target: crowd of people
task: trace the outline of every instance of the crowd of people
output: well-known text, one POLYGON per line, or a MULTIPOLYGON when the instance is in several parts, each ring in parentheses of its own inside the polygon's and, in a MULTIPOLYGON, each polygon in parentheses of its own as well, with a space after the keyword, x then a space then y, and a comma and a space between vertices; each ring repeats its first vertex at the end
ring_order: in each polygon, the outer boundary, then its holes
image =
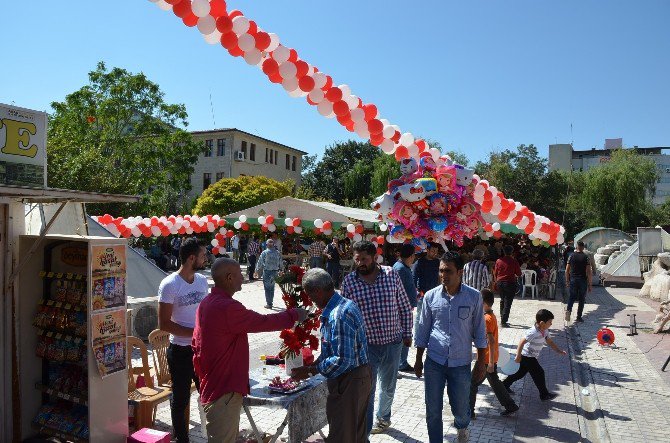
MULTIPOLYGON (((345 252, 336 238, 327 245, 319 239, 308 248, 310 269, 303 276, 302 287, 320 310, 320 354, 313 364, 293 369, 293 377, 300 380, 319 373, 327 379, 328 394, 326 410, 330 433, 328 442, 366 442, 371 434, 385 433, 390 426, 398 371, 410 373, 425 380, 426 423, 430 442, 443 442, 443 409, 445 386, 459 441, 468 441, 468 426, 474 417, 477 388, 487 379, 501 404, 503 417, 520 409, 510 395, 513 382, 530 373, 543 401, 556 397, 546 387, 543 370, 537 359, 544 344, 565 355, 548 336, 554 314, 542 308, 525 336, 519 343, 515 358, 520 365, 518 372, 501 381, 497 376, 498 320, 494 312, 494 290, 500 294, 500 326, 506 327, 521 267, 517 259, 525 245, 501 244, 492 266, 488 248, 475 247, 469 252, 450 251, 441 255, 441 247, 432 243, 417 260, 413 245, 400 245, 393 267, 377 264, 377 247, 369 241, 355 242, 350 248, 355 268, 342 279, 339 261, 345 252), (413 366, 408 360, 410 346, 417 348, 413 366), (473 345, 477 350, 476 363, 471 367, 473 345)), ((191 237, 180 242, 180 268, 162 281, 159 290, 159 328, 171 333, 168 360, 173 383, 171 407, 175 441, 188 442, 186 414, 192 381, 196 384, 205 412, 207 433, 209 442, 234 442, 237 437, 243 397, 249 394, 249 352, 248 333, 283 330, 309 318, 307 310, 296 308, 269 314, 254 313, 232 297, 241 290, 244 279, 238 256, 218 258, 210 266, 214 287, 209 291, 206 278, 199 273, 207 259, 207 249, 191 237)), ((247 278, 263 278, 267 308, 273 307, 274 279, 281 266, 280 240, 272 235, 262 245, 253 235, 245 245, 250 268, 247 278)), ((576 251, 568 261, 569 279, 582 279, 582 261, 576 251)), ((578 291, 573 301, 580 302, 580 315, 584 299, 578 291)))

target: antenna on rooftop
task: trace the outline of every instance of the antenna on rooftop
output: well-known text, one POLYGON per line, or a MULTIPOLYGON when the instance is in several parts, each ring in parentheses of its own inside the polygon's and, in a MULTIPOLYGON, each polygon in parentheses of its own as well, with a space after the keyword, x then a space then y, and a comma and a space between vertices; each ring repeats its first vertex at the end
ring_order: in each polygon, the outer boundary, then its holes
POLYGON ((574 146, 573 129, 573 125, 571 122, 570 126, 571 136, 571 146, 574 146))
POLYGON ((210 101, 210 105, 212 117, 213 123, 213 128, 214 130, 217 126, 216 125, 214 111, 212 97, 211 90, 209 96, 210 101))

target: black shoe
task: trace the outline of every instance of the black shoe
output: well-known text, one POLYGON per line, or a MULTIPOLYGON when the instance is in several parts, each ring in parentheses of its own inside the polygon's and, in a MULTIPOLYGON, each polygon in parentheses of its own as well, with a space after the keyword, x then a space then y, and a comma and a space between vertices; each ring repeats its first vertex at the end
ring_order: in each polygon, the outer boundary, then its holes
POLYGON ((273 306, 269 305, 265 305, 264 308, 272 310, 270 309, 273 309, 273 306))
POLYGON ((499 414, 503 417, 511 416, 512 415, 519 410, 519 406, 518 406, 515 404, 514 406, 504 410, 499 414))
POLYGON ((555 399, 559 395, 555 393, 550 393, 548 394, 540 397, 541 401, 549 401, 555 399))
POLYGON ((581 317, 577 317, 575 321, 576 322, 584 322, 583 318, 581 317))
POLYGON ((403 368, 399 368, 399 372, 410 373, 414 374, 414 367, 410 365, 407 366, 403 368))
POLYGON ((511 325, 507 322, 504 323, 503 322, 501 326, 504 328, 509 328, 510 326, 511 325))

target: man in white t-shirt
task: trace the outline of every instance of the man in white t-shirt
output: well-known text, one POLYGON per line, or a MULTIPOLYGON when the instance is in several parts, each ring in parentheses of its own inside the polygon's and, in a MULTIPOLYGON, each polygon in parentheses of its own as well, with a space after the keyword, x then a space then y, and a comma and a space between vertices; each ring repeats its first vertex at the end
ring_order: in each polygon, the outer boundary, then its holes
POLYGON ((239 247, 240 239, 237 233, 231 239, 231 247, 233 254, 233 259, 237 261, 239 261, 239 247))
POLYGON ((207 277, 196 272, 203 269, 206 261, 206 248, 199 244, 196 238, 189 238, 182 242, 179 252, 182 265, 177 271, 164 278, 159 287, 159 329, 170 333, 170 345, 166 353, 172 381, 172 394, 170 403, 174 437, 178 443, 188 442, 188 424, 186 420, 186 411, 189 406, 191 384, 193 380, 199 390, 199 381, 195 375, 193 365, 192 336, 195 325, 196 310, 209 291, 207 277))

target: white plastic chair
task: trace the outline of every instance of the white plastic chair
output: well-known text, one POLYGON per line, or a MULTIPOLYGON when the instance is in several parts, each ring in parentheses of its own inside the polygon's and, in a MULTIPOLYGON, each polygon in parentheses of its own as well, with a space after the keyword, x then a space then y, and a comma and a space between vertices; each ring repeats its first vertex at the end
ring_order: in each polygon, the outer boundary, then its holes
POLYGON ((537 273, 532 270, 522 270, 522 290, 521 299, 525 298, 525 293, 527 289, 531 289, 531 299, 537 298, 537 291, 538 293, 537 284, 537 273))

